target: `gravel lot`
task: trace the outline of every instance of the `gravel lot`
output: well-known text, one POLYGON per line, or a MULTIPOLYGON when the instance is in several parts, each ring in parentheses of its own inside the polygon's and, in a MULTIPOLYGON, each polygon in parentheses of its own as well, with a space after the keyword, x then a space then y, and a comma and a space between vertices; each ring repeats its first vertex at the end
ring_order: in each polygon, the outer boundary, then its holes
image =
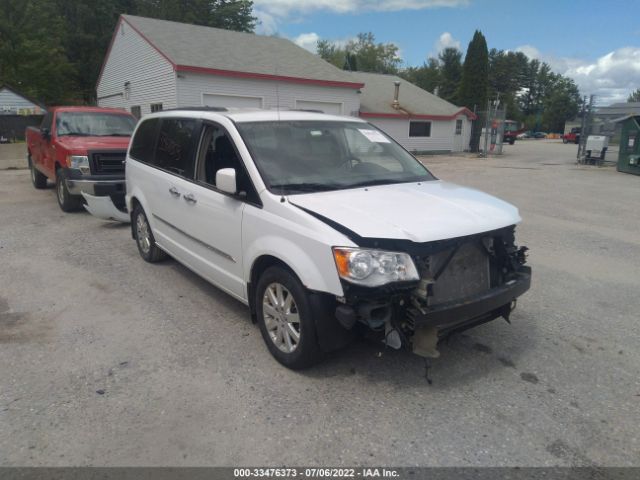
POLYGON ((247 309, 172 260, 154 266, 141 261, 127 226, 105 223, 84 213, 63 214, 56 204, 53 190, 33 190, 27 171, 0 171, 0 465, 354 465, 640 465, 640 335, 639 331, 640 251, 639 177, 618 173, 612 168, 574 166, 576 146, 554 141, 524 141, 506 149, 503 157, 488 160, 464 157, 432 157, 425 161, 440 178, 487 191, 518 205, 525 222, 519 228, 519 244, 528 245, 535 279, 531 291, 521 298, 510 325, 498 320, 455 337, 444 346, 431 372, 433 386, 424 381, 423 360, 407 352, 385 351, 363 340, 311 370, 293 373, 278 365, 267 352, 257 327, 250 322, 247 309))

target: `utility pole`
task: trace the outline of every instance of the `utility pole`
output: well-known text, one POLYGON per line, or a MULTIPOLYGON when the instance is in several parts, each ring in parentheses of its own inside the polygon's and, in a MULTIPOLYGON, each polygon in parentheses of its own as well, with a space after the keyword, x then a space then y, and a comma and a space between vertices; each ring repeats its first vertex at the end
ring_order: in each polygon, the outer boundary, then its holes
POLYGON ((577 159, 578 163, 582 163, 582 157, 584 156, 585 152, 586 141, 591 129, 591 118, 594 106, 595 100, 595 96, 593 93, 590 97, 588 107, 586 104, 586 96, 584 97, 583 102, 583 113, 581 125, 579 148, 578 149, 577 159))

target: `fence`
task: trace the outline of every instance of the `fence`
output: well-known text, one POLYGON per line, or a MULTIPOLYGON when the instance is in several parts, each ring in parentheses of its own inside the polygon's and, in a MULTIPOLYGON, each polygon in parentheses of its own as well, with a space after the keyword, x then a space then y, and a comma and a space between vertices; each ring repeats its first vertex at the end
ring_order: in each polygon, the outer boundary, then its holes
POLYGON ((28 126, 40 126, 43 116, 44 115, 0 115, 0 137, 5 137, 11 142, 21 141, 25 140, 25 131, 28 126))

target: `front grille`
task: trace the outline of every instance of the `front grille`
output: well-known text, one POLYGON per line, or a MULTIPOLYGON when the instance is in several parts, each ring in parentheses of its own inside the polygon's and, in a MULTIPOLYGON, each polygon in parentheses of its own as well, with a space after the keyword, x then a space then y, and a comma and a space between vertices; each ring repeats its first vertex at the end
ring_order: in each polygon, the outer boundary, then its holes
POLYGON ((482 293, 490 289, 490 272, 489 258, 485 250, 478 243, 467 243, 462 245, 453 253, 452 249, 431 255, 429 261, 429 269, 433 279, 437 274, 437 278, 432 285, 431 295, 429 299, 429 305, 435 305, 476 295, 482 293))
POLYGON ((122 150, 116 151, 91 152, 91 169, 93 174, 102 175, 112 175, 124 173, 125 167, 126 151, 122 150))

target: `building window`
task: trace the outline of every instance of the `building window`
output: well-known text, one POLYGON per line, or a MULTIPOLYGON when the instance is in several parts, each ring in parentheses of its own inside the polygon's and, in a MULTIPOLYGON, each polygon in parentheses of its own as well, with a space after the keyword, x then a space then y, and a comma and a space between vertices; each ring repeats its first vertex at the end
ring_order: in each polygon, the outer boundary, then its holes
POLYGON ((153 113, 158 112, 163 110, 163 106, 162 103, 156 103, 150 105, 151 113, 153 113))
POLYGON ((141 107, 139 106, 133 106, 132 105, 131 110, 132 115, 138 119, 142 118, 141 117, 141 107))
POLYGON ((462 133, 462 128, 463 122, 461 119, 457 119, 459 120, 456 120, 455 133, 457 135, 461 135, 462 133))
POLYGON ((431 137, 431 122, 419 121, 411 121, 409 131, 409 137, 431 137))

